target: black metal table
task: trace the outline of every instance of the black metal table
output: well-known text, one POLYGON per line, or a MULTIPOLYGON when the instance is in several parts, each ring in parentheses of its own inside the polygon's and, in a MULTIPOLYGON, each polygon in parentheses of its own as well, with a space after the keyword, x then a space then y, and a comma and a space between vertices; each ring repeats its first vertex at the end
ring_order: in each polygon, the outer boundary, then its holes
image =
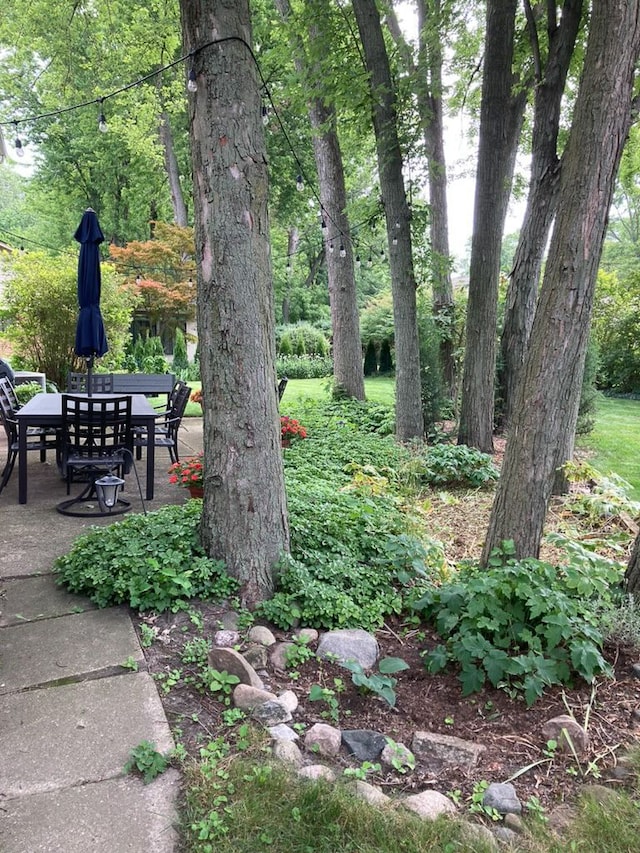
MULTIPOLYGON (((18 425, 18 462, 19 466, 18 479, 19 504, 27 504, 27 428, 35 426, 62 426, 62 394, 38 393, 15 414, 18 425)), ((134 427, 144 428, 148 436, 153 437, 147 444, 146 473, 146 500, 152 500, 154 496, 155 443, 153 439, 157 413, 144 395, 94 394, 93 397, 107 398, 121 396, 131 396, 132 405, 131 412, 131 420, 134 427)), ((74 394, 73 396, 88 396, 83 394, 74 394)))

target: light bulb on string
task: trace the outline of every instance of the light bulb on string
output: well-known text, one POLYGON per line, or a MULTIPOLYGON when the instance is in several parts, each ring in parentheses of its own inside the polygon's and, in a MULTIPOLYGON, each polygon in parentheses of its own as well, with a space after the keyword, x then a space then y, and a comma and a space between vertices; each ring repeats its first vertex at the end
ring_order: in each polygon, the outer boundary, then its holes
POLYGON ((334 252, 334 246, 333 241, 330 241, 328 249, 331 254, 334 252))
POLYGON ((397 236, 394 236, 392 240, 392 245, 397 246, 398 244, 398 240, 397 236))
POLYGON ((367 263, 367 267, 370 268, 371 268, 373 264, 373 260, 370 252, 368 258, 367 263))
POLYGON ((356 266, 359 270, 361 266, 361 260, 359 255, 357 255, 355 261, 356 266))
POLYGON ((328 227, 326 221, 323 216, 321 220, 321 229, 323 236, 326 236, 328 229, 328 227))
POLYGON ((142 279, 140 274, 137 274, 135 281, 136 281, 136 285, 140 286, 142 279))
POLYGON ((385 251, 383 247, 380 251, 380 260, 384 262, 386 258, 385 251))
POLYGON ((302 192, 304 189, 304 182, 301 174, 298 174, 296 180, 296 187, 297 191, 302 192))
POLYGON ((267 126, 269 122, 269 117, 268 110, 267 106, 263 104, 261 110, 261 115, 262 125, 267 126))
POLYGON ((339 253, 341 258, 347 257, 346 256, 346 250, 343 244, 340 245, 339 253))
POLYGON ((188 75, 187 86, 187 90, 192 93, 196 93, 198 88, 196 74, 194 67, 192 66, 189 71, 188 75))
POLYGON ((289 278, 292 276, 292 267, 290 258, 288 258, 287 261, 287 274, 289 278))
POLYGON ((108 132, 108 126, 105 115, 103 109, 103 103, 104 99, 100 99, 100 112, 98 118, 98 128, 100 132, 104 133, 108 132))
POLYGON ((15 151, 16 156, 22 158, 24 155, 24 150, 21 139, 18 134, 18 124, 19 123, 15 122, 15 129, 16 135, 14 143, 15 151))
POLYGON ((399 221, 397 221, 396 220, 395 225, 396 230, 399 230, 401 227, 401 225, 399 221))

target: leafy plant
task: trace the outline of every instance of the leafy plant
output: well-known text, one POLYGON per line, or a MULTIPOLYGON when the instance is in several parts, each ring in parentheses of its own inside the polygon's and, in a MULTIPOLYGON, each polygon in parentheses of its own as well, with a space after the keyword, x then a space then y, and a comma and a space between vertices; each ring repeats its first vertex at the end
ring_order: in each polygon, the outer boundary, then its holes
POLYGON ((310 640, 306 637, 294 636, 292 645, 287 648, 285 656, 287 668, 296 668, 307 661, 315 657, 315 653, 309 644, 310 640))
POLYGON ((240 680, 238 676, 229 673, 225 671, 219 671, 211 667, 207 667, 204 672, 202 677, 206 687, 226 705, 230 705, 230 697, 234 687, 238 684, 240 680))
POLYGON ((434 486, 469 486, 478 488, 490 485, 497 480, 499 473, 492 461, 491 456, 471 447, 464 445, 437 444, 429 449, 422 458, 420 471, 422 482, 434 486))
POLYGON ((324 687, 318 684, 314 684, 309 690, 309 701, 324 701, 328 707, 328 715, 336 725, 339 721, 339 703, 336 697, 336 691, 330 688, 324 687))
POLYGON ((355 686, 367 692, 372 692, 387 702, 391 707, 395 707, 396 701, 395 686, 398 680, 390 676, 394 673, 408 669, 408 664, 400 658, 387 657, 380 660, 378 667, 379 672, 367 674, 359 662, 352 660, 345 661, 340 664, 352 673, 352 681, 355 686))
POLYGON ((438 588, 429 589, 414 606, 428 619, 433 619, 437 630, 446 640, 446 644, 437 646, 424 655, 427 668, 432 672, 441 671, 450 661, 460 665, 460 678, 464 696, 477 691, 488 681, 494 686, 522 694, 529 706, 541 695, 545 686, 557 683, 569 683, 576 673, 590 683, 597 674, 608 674, 611 670, 602 655, 602 636, 597 627, 596 608, 598 602, 609 597, 609 585, 620 579, 620 568, 574 544, 568 564, 557 567, 535 559, 515 560, 513 543, 505 542, 502 549, 493 551, 486 570, 473 565, 465 570, 463 576, 438 588))
POLYGON ((366 779, 369 774, 381 772, 381 764, 377 762, 363 761, 359 767, 355 768, 345 768, 343 771, 343 776, 350 778, 354 778, 362 781, 366 779))
POLYGON ((130 773, 136 769, 141 775, 145 784, 149 783, 159 775, 166 770, 169 763, 168 757, 157 751, 154 743, 147 741, 143 741, 130 751, 129 758, 124 767, 124 773, 130 773))
POLYGON ((489 786, 489 782, 485 780, 481 780, 474 784, 472 793, 470 797, 469 810, 471 813, 480 814, 487 817, 496 822, 501 819, 500 813, 494 808, 484 804, 484 795, 489 786))
POLYGON ((138 610, 147 611, 175 610, 186 606, 186 600, 196 596, 211 599, 228 598, 237 588, 237 582, 225 574, 222 563, 207 557, 200 543, 198 528, 201 510, 199 502, 190 501, 182 506, 167 506, 146 515, 132 515, 108 527, 94 528, 76 540, 71 552, 55 560, 54 568, 57 573, 57 582, 73 592, 85 594, 100 607, 125 603, 138 610))

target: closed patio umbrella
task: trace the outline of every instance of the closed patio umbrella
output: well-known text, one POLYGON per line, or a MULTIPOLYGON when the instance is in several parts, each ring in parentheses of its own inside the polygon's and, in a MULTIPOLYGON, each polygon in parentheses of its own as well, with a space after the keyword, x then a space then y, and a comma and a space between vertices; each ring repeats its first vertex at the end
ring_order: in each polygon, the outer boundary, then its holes
POLYGON ((80 244, 78 267, 78 291, 79 313, 76 331, 75 350, 76 354, 87 359, 87 393, 91 395, 92 374, 94 359, 103 355, 109 350, 100 309, 101 281, 99 245, 105 240, 94 209, 88 208, 84 214, 74 237, 80 244))

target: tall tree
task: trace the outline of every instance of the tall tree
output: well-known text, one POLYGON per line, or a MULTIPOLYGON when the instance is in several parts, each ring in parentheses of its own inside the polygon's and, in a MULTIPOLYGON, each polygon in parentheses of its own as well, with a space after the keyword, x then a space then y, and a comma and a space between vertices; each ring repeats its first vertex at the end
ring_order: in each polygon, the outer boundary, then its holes
POLYGON ((422 410, 415 278, 413 266, 409 208, 407 203, 402 170, 403 162, 397 129, 395 94, 378 11, 374 0, 352 0, 370 82, 373 120, 376 143, 380 188, 385 212, 393 301, 396 362, 396 437, 401 440, 423 437, 424 427, 422 410))
POLYGON ((616 173, 631 121, 636 66, 640 52, 640 0, 603 0, 593 5, 585 61, 570 134, 564 156, 556 221, 522 378, 518 390, 502 471, 494 502, 482 559, 504 540, 514 539, 517 556, 537 556, 556 468, 566 460, 558 457, 565 444, 565 435, 574 433, 589 331, 594 288, 616 173))
MULTIPOLYGON (((309 120, 313 131, 313 146, 319 185, 322 226, 325 242, 338 241, 344 248, 344 252, 325 252, 330 300, 333 342, 333 374, 336 388, 348 396, 361 400, 365 398, 362 353, 360 338, 357 296, 354 271, 354 256, 346 208, 347 202, 342 155, 338 136, 336 111, 333 104, 322 91, 326 65, 319 57, 330 55, 328 39, 325 29, 326 5, 315 0, 305 0, 305 20, 308 26, 309 48, 305 52, 302 37, 293 38, 294 62, 298 73, 306 74, 311 95, 308 105, 309 120)), ((289 19, 291 12, 290 0, 276 0, 276 5, 284 21, 289 19)))
POLYGON ((539 37, 540 16, 536 16, 528 1, 524 0, 535 71, 535 93, 530 178, 526 209, 510 276, 506 299, 504 321, 500 347, 501 354, 499 376, 500 397, 502 402, 502 426, 508 426, 534 317, 543 256, 557 204, 561 161, 558 152, 558 142, 563 94, 581 20, 583 0, 565 0, 559 21, 555 0, 548 1, 543 21, 546 26, 545 40, 539 37))
POLYGON ((228 571, 241 582, 243 599, 249 607, 270 596, 273 589, 273 567, 289 542, 276 389, 274 319, 267 205, 268 183, 258 70, 251 49, 251 23, 248 0, 181 0, 184 51, 192 54, 198 89, 189 100, 189 109, 194 191, 195 236, 198 273, 197 314, 204 407, 205 494, 200 532, 208 555, 224 560, 228 571))
POLYGON ((518 83, 514 70, 514 50, 516 27, 516 0, 488 0, 487 6, 478 161, 476 180, 464 365, 458 441, 490 453, 493 448, 494 398, 497 310, 501 243, 527 95, 526 86, 518 83))

